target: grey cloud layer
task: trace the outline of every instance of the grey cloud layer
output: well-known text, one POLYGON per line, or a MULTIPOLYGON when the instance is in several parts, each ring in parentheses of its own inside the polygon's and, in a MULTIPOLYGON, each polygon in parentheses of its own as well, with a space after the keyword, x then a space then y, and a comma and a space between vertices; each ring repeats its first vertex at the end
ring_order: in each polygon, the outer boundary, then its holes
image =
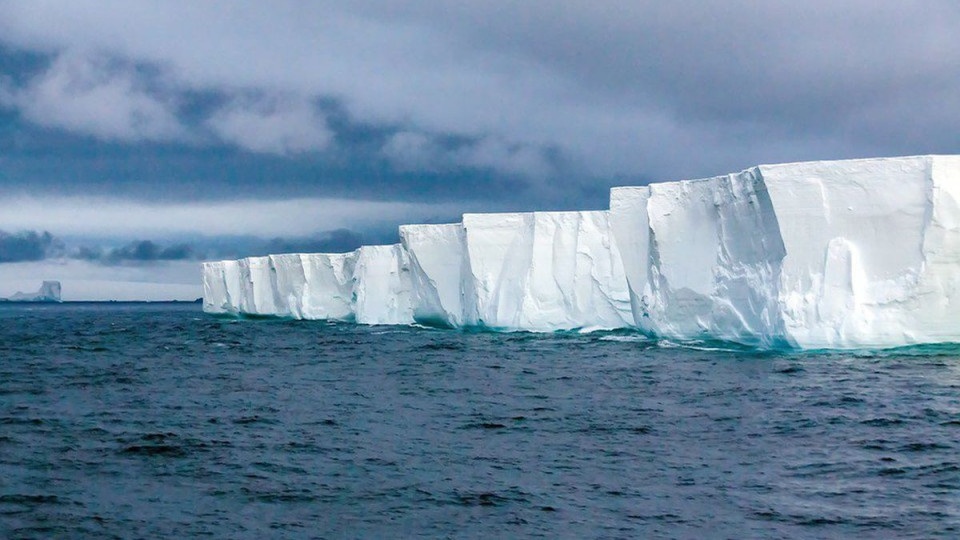
POLYGON ((22 49, 41 51, 55 58, 46 71, 6 92, 5 102, 33 122, 115 139, 164 140, 210 137, 255 152, 282 154, 325 151, 350 142, 337 140, 323 103, 336 103, 352 122, 395 130, 378 152, 400 169, 485 168, 538 180, 574 175, 585 179, 622 174, 666 179, 722 172, 761 162, 874 155, 957 151, 960 102, 955 84, 960 78, 960 7, 952 1, 898 2, 579 2, 396 2, 364 0, 352 2, 239 2, 229 11, 214 3, 44 2, 0 2, 0 40, 22 49), (185 121, 177 101, 190 92, 215 92, 228 100, 194 125, 185 121), (469 142, 454 149, 441 143, 453 135, 469 142), (150 86, 151 69, 164 84, 150 86))
POLYGON ((364 236, 358 232, 345 229, 336 229, 305 237, 275 237, 266 239, 252 236, 232 237, 210 237, 188 242, 161 243, 150 240, 135 240, 116 247, 81 245, 70 247, 61 239, 46 231, 25 231, 10 233, 0 230, 0 264, 42 261, 48 259, 75 259, 109 266, 115 265, 230 258, 284 253, 315 252, 331 253, 352 251, 362 244, 364 236))
POLYGON ((63 243, 48 232, 26 231, 11 233, 0 230, 0 263, 18 262, 43 260, 48 257, 59 255, 63 253, 63 243))

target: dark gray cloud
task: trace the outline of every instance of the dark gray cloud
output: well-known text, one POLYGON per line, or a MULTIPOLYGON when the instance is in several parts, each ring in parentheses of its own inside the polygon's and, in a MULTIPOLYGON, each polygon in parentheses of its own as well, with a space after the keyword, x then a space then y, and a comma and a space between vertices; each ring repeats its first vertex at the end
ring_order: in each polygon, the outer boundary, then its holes
POLYGON ((168 261, 193 260, 203 258, 203 254, 196 251, 194 247, 186 243, 180 243, 164 246, 150 240, 136 240, 122 246, 111 248, 80 246, 68 252, 71 258, 111 265, 120 264, 128 262, 141 263, 168 261))
POLYGON ((498 0, 439 4, 425 0, 397 3, 388 0, 239 2, 226 15, 219 6, 183 2, 143 3, 73 1, 0 3, 0 38, 15 59, 0 64, 9 74, 0 85, 0 103, 14 120, 0 138, 10 150, 3 162, 9 184, 95 190, 138 197, 224 198, 242 196, 341 195, 365 199, 482 201, 490 208, 513 202, 531 207, 602 206, 605 186, 715 174, 763 162, 958 151, 960 98, 955 86, 960 77, 960 7, 952 0, 878 2, 865 0, 789 2, 646 0, 595 3, 560 0, 544 4, 498 0))
POLYGON ((336 229, 309 236, 261 238, 253 236, 227 237, 201 237, 190 241, 168 242, 159 242, 151 240, 136 240, 117 246, 82 245, 70 246, 64 241, 48 232, 26 231, 13 234, 0 230, 0 263, 39 261, 52 258, 66 258, 87 261, 109 266, 133 264, 137 265, 163 262, 236 258, 284 253, 334 253, 351 251, 359 247, 365 239, 375 243, 397 242, 395 231, 373 231, 367 235, 348 229, 336 229))
POLYGON ((63 251, 63 243, 48 232, 28 231, 10 233, 0 230, 0 263, 18 262, 43 260, 48 257, 61 255, 63 251))
POLYGON ((274 238, 270 240, 260 249, 258 254, 305 253, 335 253, 352 251, 361 246, 363 239, 362 234, 346 229, 329 231, 313 237, 293 238, 274 238))
POLYGON ((149 240, 140 240, 109 251, 105 257, 106 261, 138 261, 142 262, 153 261, 182 260, 195 258, 192 247, 186 244, 179 244, 163 247, 149 240))

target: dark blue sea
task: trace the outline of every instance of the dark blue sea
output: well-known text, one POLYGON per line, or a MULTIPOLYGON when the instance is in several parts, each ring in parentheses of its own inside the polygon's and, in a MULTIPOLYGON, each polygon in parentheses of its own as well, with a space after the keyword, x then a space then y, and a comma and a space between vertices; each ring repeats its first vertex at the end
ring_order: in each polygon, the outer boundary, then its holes
POLYGON ((960 347, 936 347, 853 353, 759 353, 707 344, 658 343, 633 334, 502 334, 272 320, 227 320, 204 315, 197 304, 0 305, 0 538, 642 538, 960 538, 960 347))

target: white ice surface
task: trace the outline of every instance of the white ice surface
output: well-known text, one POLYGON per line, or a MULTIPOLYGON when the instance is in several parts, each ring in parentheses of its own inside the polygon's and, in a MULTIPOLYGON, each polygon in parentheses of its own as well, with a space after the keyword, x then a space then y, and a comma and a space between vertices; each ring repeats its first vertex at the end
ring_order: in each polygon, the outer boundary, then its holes
POLYGON ((323 319, 349 321, 355 320, 354 299, 354 269, 357 257, 357 252, 336 254, 300 254, 304 278, 301 313, 303 318, 318 320, 323 319))
POLYGON ((463 281, 469 277, 469 262, 466 257, 465 240, 462 223, 451 224, 403 225, 399 230, 402 245, 409 257, 410 266, 414 317, 416 321, 426 324, 456 327, 462 326, 464 321, 464 297, 465 289, 469 292, 470 286, 463 281))
POLYGON ((225 261, 202 262, 203 306, 204 312, 220 314, 232 312, 227 295, 226 285, 224 277, 224 267, 225 261))
POLYGON ((362 324, 413 324, 412 284, 408 256, 400 244, 393 245, 364 246, 359 249, 354 274, 355 321, 362 324))
POLYGON ((924 156, 916 157, 803 163, 760 167, 776 211, 786 251, 779 288, 779 301, 788 339, 801 347, 889 346, 960 339, 960 302, 958 284, 960 241, 958 204, 960 191, 960 164, 957 157, 924 156))
POLYGON ((414 321, 498 329, 543 331, 634 326, 647 334, 677 339, 720 339, 761 346, 789 345, 806 348, 879 347, 960 340, 960 156, 918 156, 912 157, 764 165, 726 176, 612 189, 609 211, 464 214, 462 224, 402 226, 400 246, 366 246, 351 255, 283 255, 204 264, 203 278, 205 311, 349 320, 370 324, 408 324, 414 321))
POLYGON ((470 307, 463 317, 466 323, 495 329, 546 331, 573 329, 621 328, 629 324, 629 299, 626 280, 619 253, 610 230, 607 211, 586 212, 545 212, 506 214, 467 214, 463 216, 467 252, 466 305, 470 307))
POLYGON ((618 242, 623 248, 635 324, 648 333, 680 339, 713 338, 762 345, 786 344, 806 348, 840 348, 890 346, 960 340, 960 210, 960 157, 921 156, 915 157, 765 165, 723 177, 611 190, 611 215, 618 242))
POLYGON ((281 254, 268 256, 272 274, 273 294, 276 305, 276 315, 290 317, 297 319, 303 319, 303 302, 306 280, 302 260, 300 254, 281 254))
POLYGON ((676 339, 709 338, 770 345, 783 337, 777 316, 776 289, 780 265, 784 252, 773 211, 763 181, 754 169, 742 173, 694 181, 672 182, 637 188, 614 188, 611 193, 611 217, 618 242, 624 246, 625 258, 635 324, 648 333, 676 339))

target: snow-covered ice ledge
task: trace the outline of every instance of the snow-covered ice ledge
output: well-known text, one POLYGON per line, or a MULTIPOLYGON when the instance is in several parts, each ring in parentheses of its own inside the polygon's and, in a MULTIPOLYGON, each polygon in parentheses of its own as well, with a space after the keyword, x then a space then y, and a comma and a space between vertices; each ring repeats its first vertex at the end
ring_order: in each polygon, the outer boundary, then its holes
POLYGON ((211 313, 287 316, 295 318, 349 320, 371 324, 409 324, 415 322, 444 326, 536 331, 635 328, 649 335, 674 339, 716 339, 764 347, 836 348, 877 347, 960 341, 960 156, 907 157, 764 165, 726 176, 612 189, 609 211, 466 214, 460 224, 400 226, 400 245, 366 246, 350 254, 292 254, 203 263, 204 310, 211 313))

